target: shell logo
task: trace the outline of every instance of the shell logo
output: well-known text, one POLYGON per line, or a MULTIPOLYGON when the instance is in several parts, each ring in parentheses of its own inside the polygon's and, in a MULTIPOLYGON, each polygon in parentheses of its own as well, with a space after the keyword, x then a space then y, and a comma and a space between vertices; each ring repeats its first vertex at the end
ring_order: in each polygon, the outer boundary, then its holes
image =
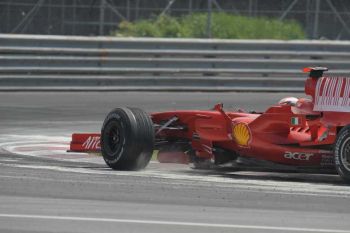
POLYGON ((244 123, 239 123, 235 125, 234 125, 232 129, 232 133, 233 137, 238 145, 245 147, 248 147, 251 141, 251 133, 249 127, 244 123))

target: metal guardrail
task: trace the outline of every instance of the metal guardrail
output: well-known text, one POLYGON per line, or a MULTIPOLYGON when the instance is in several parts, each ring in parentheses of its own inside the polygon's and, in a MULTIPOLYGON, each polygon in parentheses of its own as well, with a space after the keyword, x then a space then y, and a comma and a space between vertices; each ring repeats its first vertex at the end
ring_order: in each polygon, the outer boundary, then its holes
POLYGON ((103 56, 107 55, 110 57, 126 56, 125 57, 170 57, 190 57, 197 58, 195 57, 212 58, 250 58, 261 59, 284 58, 291 59, 289 58, 298 59, 332 59, 341 58, 346 59, 350 58, 350 52, 338 52, 316 51, 298 51, 282 50, 276 51, 266 50, 262 51, 232 50, 193 50, 189 49, 185 50, 167 49, 156 50, 150 49, 109 49, 77 48, 63 48, 41 47, 13 47, 9 46, 7 47, 0 47, 0 54, 4 55, 8 54, 17 55, 29 54, 36 55, 65 55, 88 56, 103 56))
POLYGON ((310 41, 243 40, 171 39, 163 39, 91 37, 44 36, 24 35, 0 35, 0 90, 4 91, 9 90, 144 90, 177 91, 186 90, 211 91, 303 91, 305 76, 301 72, 301 68, 307 66, 328 66, 334 75, 343 75, 350 74, 350 42, 310 41))

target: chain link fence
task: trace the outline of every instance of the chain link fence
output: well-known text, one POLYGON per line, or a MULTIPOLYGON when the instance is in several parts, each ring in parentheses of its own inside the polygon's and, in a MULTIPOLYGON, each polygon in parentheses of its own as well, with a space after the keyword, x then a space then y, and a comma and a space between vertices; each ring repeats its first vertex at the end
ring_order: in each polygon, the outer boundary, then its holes
MULTIPOLYGON (((0 0, 0 33, 42 34, 57 35, 109 35, 118 28, 118 24, 122 21, 134 21, 151 17, 156 17, 162 14, 176 16, 198 12, 208 12, 209 17, 211 12, 217 11, 256 17, 271 17, 281 19, 293 19, 301 23, 310 39, 321 39, 346 40, 350 39, 350 0, 345 0, 0 0)), ((211 23, 208 19, 208 28, 211 23)))

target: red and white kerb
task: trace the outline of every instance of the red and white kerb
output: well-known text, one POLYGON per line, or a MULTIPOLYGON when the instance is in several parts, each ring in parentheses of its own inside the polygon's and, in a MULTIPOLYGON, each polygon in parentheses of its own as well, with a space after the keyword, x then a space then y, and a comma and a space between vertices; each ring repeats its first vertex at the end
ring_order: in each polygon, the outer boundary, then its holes
POLYGON ((329 111, 346 112, 350 112, 350 78, 340 77, 323 77, 318 80, 316 88, 315 97, 314 111, 329 111))

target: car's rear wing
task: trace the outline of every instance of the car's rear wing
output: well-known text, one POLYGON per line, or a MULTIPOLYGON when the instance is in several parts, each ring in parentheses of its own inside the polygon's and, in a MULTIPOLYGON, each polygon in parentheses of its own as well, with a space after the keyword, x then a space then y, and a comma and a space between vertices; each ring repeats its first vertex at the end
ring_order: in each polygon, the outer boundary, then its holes
POLYGON ((317 112, 333 112, 350 113, 350 77, 338 77, 334 76, 330 77, 323 76, 323 72, 328 71, 328 68, 324 67, 307 67, 302 70, 306 73, 309 73, 309 77, 305 83, 305 94, 312 96, 312 99, 314 106, 313 110, 317 112))

